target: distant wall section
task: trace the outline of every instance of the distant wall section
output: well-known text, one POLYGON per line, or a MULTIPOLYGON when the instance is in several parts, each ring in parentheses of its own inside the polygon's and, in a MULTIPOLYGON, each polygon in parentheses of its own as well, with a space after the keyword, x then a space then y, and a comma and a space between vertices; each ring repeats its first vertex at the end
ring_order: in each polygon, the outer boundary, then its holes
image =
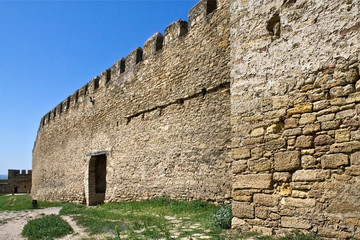
POLYGON ((201 1, 190 10, 188 22, 180 20, 167 27, 164 34, 158 33, 147 40, 143 49, 138 48, 70 96, 42 118, 33 152, 33 196, 40 199, 85 202, 86 196, 90 196, 93 175, 97 171, 91 167, 90 161, 96 155, 106 155, 106 188, 104 201, 116 201, 132 199, 145 199, 156 196, 167 196, 185 199, 205 199, 217 201, 224 201, 231 197, 231 162, 228 149, 230 141, 231 128, 230 123, 230 105, 229 58, 230 54, 229 37, 229 6, 227 1, 217 1, 215 5, 209 5, 209 1, 201 1))

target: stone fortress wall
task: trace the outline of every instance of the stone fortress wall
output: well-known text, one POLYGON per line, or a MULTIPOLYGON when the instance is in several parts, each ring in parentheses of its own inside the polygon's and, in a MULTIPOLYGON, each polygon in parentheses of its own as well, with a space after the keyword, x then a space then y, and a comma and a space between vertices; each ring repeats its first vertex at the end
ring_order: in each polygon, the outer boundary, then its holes
POLYGON ((27 170, 29 171, 23 170, 19 170, 9 169, 8 172, 8 179, 6 180, 0 180, 0 194, 21 193, 29 193, 31 192, 32 180, 32 170, 27 170))
POLYGON ((138 48, 77 91, 42 118, 33 153, 33 198, 91 203, 135 199, 145 199, 155 196, 167 195, 173 198, 210 200, 221 202, 232 200, 234 218, 232 227, 275 234, 297 229, 314 232, 325 237, 360 239, 360 137, 359 103, 360 25, 358 1, 254 0, 202 0, 189 11, 188 23, 180 20, 167 27, 163 35, 158 32, 146 42, 143 49, 138 48))
POLYGON ((207 199, 215 201, 223 201, 231 196, 231 163, 229 152, 231 128, 230 124, 229 61, 229 6, 227 1, 219 1, 215 7, 200 1, 189 13, 189 22, 180 20, 166 27, 164 35, 157 33, 146 41, 143 49, 137 48, 124 59, 120 59, 113 66, 91 81, 52 110, 42 119, 33 153, 33 196, 40 199, 84 202, 91 191, 93 183, 91 172, 96 171, 89 164, 94 157, 106 154, 106 184, 105 201, 117 201, 131 199, 144 199, 156 196, 166 195, 174 198, 195 199, 207 199))
POLYGON ((280 233, 294 228, 304 230, 313 231, 322 236, 344 239, 352 236, 360 240, 360 121, 359 117, 360 89, 359 72, 360 54, 360 34, 359 1, 313 1, 297 0, 279 1, 265 0, 259 1, 231 0, 231 105, 232 143, 233 201, 234 227, 264 231, 268 233, 280 233))

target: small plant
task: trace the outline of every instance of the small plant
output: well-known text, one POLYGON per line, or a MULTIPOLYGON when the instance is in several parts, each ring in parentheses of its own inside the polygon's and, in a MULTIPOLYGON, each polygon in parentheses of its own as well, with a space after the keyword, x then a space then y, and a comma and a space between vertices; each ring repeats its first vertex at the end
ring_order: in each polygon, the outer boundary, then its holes
POLYGON ((55 238, 62 237, 73 232, 73 230, 69 224, 58 215, 49 215, 41 218, 34 219, 29 221, 24 227, 22 233, 23 237, 28 237, 29 240, 51 240, 55 238))
POLYGON ((216 212, 216 213, 211 215, 212 219, 211 224, 214 226, 219 227, 223 229, 227 229, 231 228, 232 214, 232 210, 231 205, 222 205, 216 212))

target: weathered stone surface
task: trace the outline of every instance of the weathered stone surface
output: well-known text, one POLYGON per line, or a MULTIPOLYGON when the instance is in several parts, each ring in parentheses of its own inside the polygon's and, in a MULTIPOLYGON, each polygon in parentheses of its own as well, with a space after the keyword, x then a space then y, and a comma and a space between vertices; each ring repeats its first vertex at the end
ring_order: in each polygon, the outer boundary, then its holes
POLYGON ((270 189, 272 186, 272 174, 249 174, 245 175, 238 175, 234 177, 233 186, 234 189, 270 189))
POLYGON ((316 158, 311 155, 303 155, 301 158, 301 164, 304 169, 315 168, 317 167, 317 162, 316 158))
POLYGON ((302 114, 302 115, 299 121, 300 126, 301 125, 309 124, 310 123, 314 123, 316 119, 316 115, 312 113, 306 113, 302 114))
POLYGON ((346 142, 350 140, 350 131, 347 129, 340 129, 335 131, 335 142, 346 142))
POLYGON ((288 152, 284 152, 276 153, 274 156, 274 169, 277 171, 286 171, 295 170, 299 168, 301 163, 300 159, 300 155, 299 151, 286 151, 288 152))
POLYGON ((287 182, 289 181, 291 177, 290 173, 286 172, 275 172, 273 175, 273 180, 276 182, 287 182))
POLYGON ((330 152, 332 153, 336 153, 341 152, 348 153, 353 152, 357 150, 360 150, 360 142, 358 141, 351 141, 353 142, 338 143, 332 144, 330 147, 330 152))
POLYGON ((291 128, 295 128, 298 127, 299 120, 296 118, 289 118, 285 120, 285 126, 284 124, 285 129, 291 128))
POLYGON ((349 159, 348 155, 340 153, 338 154, 333 154, 325 155, 320 159, 322 168, 327 169, 332 169, 337 168, 341 166, 348 165, 349 163, 349 159))
POLYGON ((275 195, 263 194, 254 194, 253 199, 254 203, 259 206, 264 206, 273 207, 278 205, 279 201, 279 197, 275 195))
POLYGON ((261 219, 267 219, 268 215, 268 209, 265 207, 255 207, 255 217, 261 219))
POLYGON ((314 143, 313 136, 298 136, 296 140, 295 147, 300 148, 310 148, 312 147, 314 143))
POLYGON ((356 152, 352 154, 351 153, 350 162, 351 160, 351 165, 360 165, 360 152, 356 152))
POLYGON ((240 173, 246 170, 247 168, 247 160, 240 160, 238 161, 234 161, 232 164, 232 170, 234 174, 240 173))
POLYGON ((287 113, 289 115, 297 114, 302 113, 307 113, 312 112, 312 104, 310 103, 301 103, 303 104, 299 104, 295 106, 294 107, 294 108, 288 110, 287 113))
POLYGON ((316 200, 312 199, 301 199, 288 197, 286 198, 281 198, 283 199, 279 202, 285 207, 289 207, 304 208, 308 208, 315 207, 316 203, 316 200))
POLYGON ((255 213, 254 208, 250 203, 234 201, 232 204, 232 208, 233 216, 237 217, 238 218, 254 218, 255 213))
POLYGON ((312 225, 311 224, 308 220, 306 220, 294 217, 282 217, 281 220, 281 226, 284 227, 288 228, 305 229, 310 229, 312 225))
POLYGON ((298 170, 293 174, 292 179, 294 181, 301 181, 299 182, 306 181, 324 181, 328 174, 328 173, 322 170, 298 170))
POLYGON ((264 132, 264 128, 258 128, 254 129, 251 133, 251 136, 255 137, 262 136, 263 135, 265 131, 264 132))
POLYGON ((315 136, 314 142, 315 146, 319 146, 328 145, 332 144, 334 141, 331 136, 327 135, 320 135, 316 137, 315 136))
POLYGON ((258 172, 267 171, 271 170, 271 161, 269 159, 265 158, 262 158, 254 160, 250 159, 249 162, 249 168, 251 172, 258 172))
POLYGON ((233 159, 236 159, 234 160, 249 158, 251 155, 251 153, 249 148, 236 148, 232 150, 231 154, 233 159))

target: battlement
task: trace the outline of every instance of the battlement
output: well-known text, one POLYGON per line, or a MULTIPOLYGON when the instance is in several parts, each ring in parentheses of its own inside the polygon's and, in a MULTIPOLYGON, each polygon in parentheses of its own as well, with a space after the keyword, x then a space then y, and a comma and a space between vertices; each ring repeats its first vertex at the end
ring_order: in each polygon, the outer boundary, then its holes
POLYGON ((9 169, 8 172, 8 179, 11 179, 16 177, 25 176, 31 176, 32 174, 32 170, 21 170, 9 169))
POLYGON ((40 127, 48 125, 52 121, 73 110, 78 108, 80 104, 94 104, 95 101, 94 96, 98 90, 104 88, 106 90, 111 81, 117 81, 117 84, 124 84, 127 75, 133 74, 139 70, 141 64, 145 61, 149 64, 153 62, 159 61, 158 53, 164 51, 171 51, 177 45, 183 44, 183 38, 187 37, 191 31, 199 31, 197 25, 209 23, 208 19, 211 18, 218 8, 222 6, 221 1, 211 0, 201 0, 188 12, 188 22, 181 19, 172 23, 164 29, 164 34, 158 32, 146 40, 143 48, 139 47, 130 52, 125 58, 121 58, 117 61, 109 68, 102 72, 100 75, 93 78, 82 87, 69 96, 50 111, 43 116, 41 120, 40 127))

